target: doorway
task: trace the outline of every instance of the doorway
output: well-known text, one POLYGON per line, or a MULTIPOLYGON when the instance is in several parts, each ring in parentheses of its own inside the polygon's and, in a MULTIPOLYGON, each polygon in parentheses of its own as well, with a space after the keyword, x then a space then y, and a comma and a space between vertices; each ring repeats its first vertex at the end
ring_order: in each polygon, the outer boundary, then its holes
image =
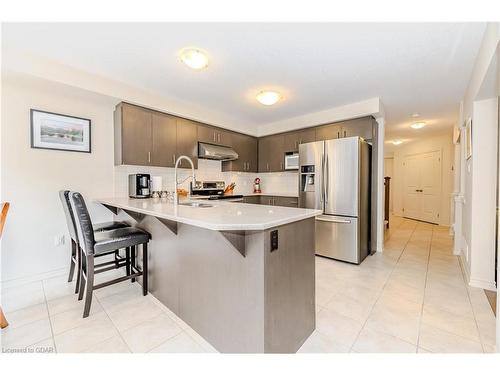
POLYGON ((403 163, 404 175, 404 189, 403 212, 405 217, 413 219, 437 224, 440 216, 441 188, 442 183, 441 178, 442 174, 441 169, 441 151, 428 152, 410 155, 406 156, 403 163))

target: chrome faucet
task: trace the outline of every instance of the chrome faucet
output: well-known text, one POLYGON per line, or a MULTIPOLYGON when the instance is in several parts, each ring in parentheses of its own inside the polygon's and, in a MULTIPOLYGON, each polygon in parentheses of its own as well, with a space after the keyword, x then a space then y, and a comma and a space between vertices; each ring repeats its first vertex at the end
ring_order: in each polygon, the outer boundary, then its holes
MULTIPOLYGON (((191 159, 184 155, 180 155, 175 164, 174 175, 174 205, 178 205, 179 201, 179 197, 177 191, 178 184, 177 175, 177 170, 181 160, 183 159, 187 160, 191 164, 192 174, 192 180, 193 186, 196 182, 194 170, 194 165, 191 159)), ((191 193, 190 190, 188 193, 190 198, 191 193)))

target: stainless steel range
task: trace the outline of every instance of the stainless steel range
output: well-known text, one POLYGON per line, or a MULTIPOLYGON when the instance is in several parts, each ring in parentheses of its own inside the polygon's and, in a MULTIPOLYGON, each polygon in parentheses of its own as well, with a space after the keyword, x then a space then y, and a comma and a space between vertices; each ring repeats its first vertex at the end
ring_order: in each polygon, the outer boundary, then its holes
POLYGON ((205 198, 209 200, 242 200, 244 195, 224 195, 225 185, 225 181, 196 181, 194 187, 192 184, 190 185, 191 191, 191 196, 201 198, 205 198))

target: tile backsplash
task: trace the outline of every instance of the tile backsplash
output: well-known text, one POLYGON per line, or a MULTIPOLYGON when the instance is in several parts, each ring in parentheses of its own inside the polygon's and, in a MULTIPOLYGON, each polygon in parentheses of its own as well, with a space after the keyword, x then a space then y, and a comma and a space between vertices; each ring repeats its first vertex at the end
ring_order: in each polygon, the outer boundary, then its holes
MULTIPOLYGON (((221 161, 198 159, 198 168, 195 172, 196 179, 204 181, 217 180, 225 181, 226 185, 234 181, 236 185, 234 193, 246 195, 253 193, 253 182, 256 177, 261 178, 261 187, 262 193, 274 194, 276 195, 283 194, 290 195, 298 193, 298 172, 257 173, 239 172, 221 172, 221 161)), ((174 168, 134 166, 115 166, 114 171, 114 178, 115 196, 120 197, 124 197, 128 196, 128 175, 135 173, 148 173, 152 176, 162 176, 163 190, 174 191, 174 168)), ((190 180, 191 170, 185 169, 178 169, 178 181, 187 180, 183 183, 179 185, 183 188, 188 189, 190 180)))

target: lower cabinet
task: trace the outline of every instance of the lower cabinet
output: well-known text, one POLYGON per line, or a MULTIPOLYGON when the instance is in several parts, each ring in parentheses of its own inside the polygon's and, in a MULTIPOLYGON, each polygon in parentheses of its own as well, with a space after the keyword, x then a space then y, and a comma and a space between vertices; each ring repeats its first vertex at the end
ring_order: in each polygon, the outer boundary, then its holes
POLYGON ((291 207, 298 208, 298 198, 296 197, 271 196, 265 195, 261 195, 259 196, 245 196, 243 199, 243 203, 258 204, 276 206, 291 207))

